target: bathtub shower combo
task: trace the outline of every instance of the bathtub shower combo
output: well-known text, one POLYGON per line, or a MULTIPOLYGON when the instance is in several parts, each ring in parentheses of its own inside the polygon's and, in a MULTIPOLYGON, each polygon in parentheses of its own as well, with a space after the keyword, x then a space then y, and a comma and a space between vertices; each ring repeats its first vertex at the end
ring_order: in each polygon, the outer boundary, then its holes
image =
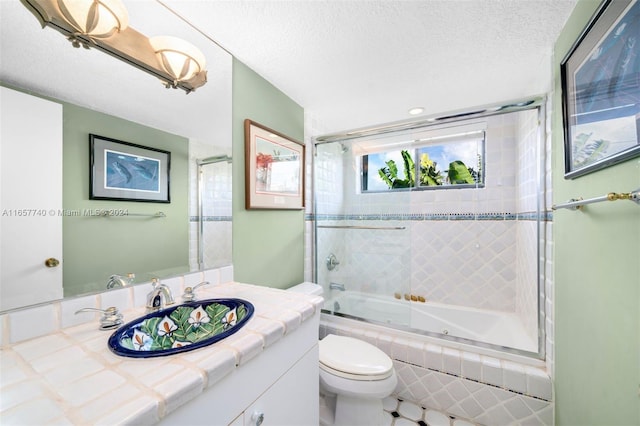
POLYGON ((361 321, 415 334, 542 360, 545 356, 543 263, 546 213, 544 172, 545 162, 545 99, 536 98, 466 113, 362 130, 346 134, 320 137, 315 140, 314 177, 315 209, 314 220, 315 280, 324 287, 325 315, 361 321))

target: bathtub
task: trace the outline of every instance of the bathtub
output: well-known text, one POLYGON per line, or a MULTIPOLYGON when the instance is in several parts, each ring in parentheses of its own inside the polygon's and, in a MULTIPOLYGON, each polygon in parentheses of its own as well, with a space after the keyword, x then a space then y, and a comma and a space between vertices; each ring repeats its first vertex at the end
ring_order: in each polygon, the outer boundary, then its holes
POLYGON ((396 299, 392 297, 349 291, 331 291, 326 298, 324 310, 335 315, 364 320, 393 327, 431 334, 437 334, 445 338, 460 339, 528 352, 538 352, 537 341, 525 329, 522 322, 515 313, 478 309, 431 302, 416 302, 396 299))

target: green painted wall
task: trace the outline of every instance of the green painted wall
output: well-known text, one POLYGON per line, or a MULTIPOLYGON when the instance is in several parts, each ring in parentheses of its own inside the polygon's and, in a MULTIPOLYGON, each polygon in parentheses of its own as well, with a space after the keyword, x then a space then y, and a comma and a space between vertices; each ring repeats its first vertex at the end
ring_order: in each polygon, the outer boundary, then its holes
MULTIPOLYGON (((640 208, 630 201, 589 205, 584 213, 564 210, 554 212, 555 342, 555 393, 557 425, 640 425, 640 208)), ((553 181, 554 203, 560 203, 576 197, 591 198, 611 192, 627 192, 640 187, 640 157, 573 180, 564 180, 562 115, 559 67, 562 60, 598 6, 600 0, 580 0, 556 43, 554 64, 556 70, 553 106, 553 181)))
POLYGON ((132 213, 152 213, 163 211, 167 218, 67 216, 63 218, 64 297, 104 289, 109 275, 136 272, 136 281, 147 281, 154 276, 188 271, 189 260, 188 171, 188 139, 70 104, 64 103, 63 108, 63 206, 65 210, 81 212, 85 209, 124 209, 132 213), (171 204, 160 203, 89 200, 89 133, 133 143, 171 151, 170 192, 171 204))
POLYGON ((233 112, 232 116, 233 136, 233 249, 234 278, 236 281, 280 288, 287 288, 304 280, 304 210, 245 210, 244 120, 248 118, 258 123, 278 131, 298 141, 304 141, 304 110, 275 87, 235 58, 233 64, 233 112))

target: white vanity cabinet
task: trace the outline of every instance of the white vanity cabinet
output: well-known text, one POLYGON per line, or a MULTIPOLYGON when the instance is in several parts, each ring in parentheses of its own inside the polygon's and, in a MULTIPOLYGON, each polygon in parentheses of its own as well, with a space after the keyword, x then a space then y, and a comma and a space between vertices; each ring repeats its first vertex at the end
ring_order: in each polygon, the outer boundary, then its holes
POLYGON ((317 426, 319 422, 318 341, 319 312, 312 317, 306 320, 296 329, 284 336, 250 360, 244 362, 232 372, 206 389, 197 397, 160 420, 160 425, 196 425, 269 426, 317 426), (262 414, 262 422, 257 421, 262 414))
POLYGON ((309 425, 317 426, 319 424, 318 417, 319 404, 318 383, 318 349, 316 345, 283 376, 256 400, 250 407, 245 410, 243 426, 260 426, 309 425), (262 423, 258 420, 262 415, 262 423))

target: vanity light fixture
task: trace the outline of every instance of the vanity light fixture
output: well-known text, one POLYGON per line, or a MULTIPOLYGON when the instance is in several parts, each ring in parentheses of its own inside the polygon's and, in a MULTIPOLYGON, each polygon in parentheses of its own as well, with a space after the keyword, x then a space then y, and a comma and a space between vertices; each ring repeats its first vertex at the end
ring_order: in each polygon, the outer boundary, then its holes
POLYGON ((90 1, 76 0, 57 0, 57 4, 66 22, 74 28, 75 32, 68 37, 74 47, 80 47, 80 45, 88 49, 90 46, 76 36, 82 35, 91 40, 97 38, 108 38, 128 27, 128 14, 126 9, 120 0, 94 0, 90 1))
POLYGON ((204 55, 193 45, 181 39, 170 36, 159 36, 148 39, 155 52, 164 70, 173 77, 173 83, 166 82, 164 86, 176 88, 179 82, 188 82, 192 79, 197 79, 199 74, 203 72, 206 74, 205 68, 206 62, 204 55))
POLYGON ((196 47, 185 41, 175 37, 165 36, 149 38, 128 26, 128 14, 121 0, 22 0, 23 4, 36 16, 43 28, 48 26, 65 35, 75 47, 95 48, 134 66, 160 79, 167 88, 179 88, 189 93, 207 83, 207 72, 205 68, 205 57, 196 47))
POLYGON ((408 113, 411 115, 416 115, 420 114, 424 112, 424 108, 422 107, 415 107, 410 109, 409 109, 408 113))

